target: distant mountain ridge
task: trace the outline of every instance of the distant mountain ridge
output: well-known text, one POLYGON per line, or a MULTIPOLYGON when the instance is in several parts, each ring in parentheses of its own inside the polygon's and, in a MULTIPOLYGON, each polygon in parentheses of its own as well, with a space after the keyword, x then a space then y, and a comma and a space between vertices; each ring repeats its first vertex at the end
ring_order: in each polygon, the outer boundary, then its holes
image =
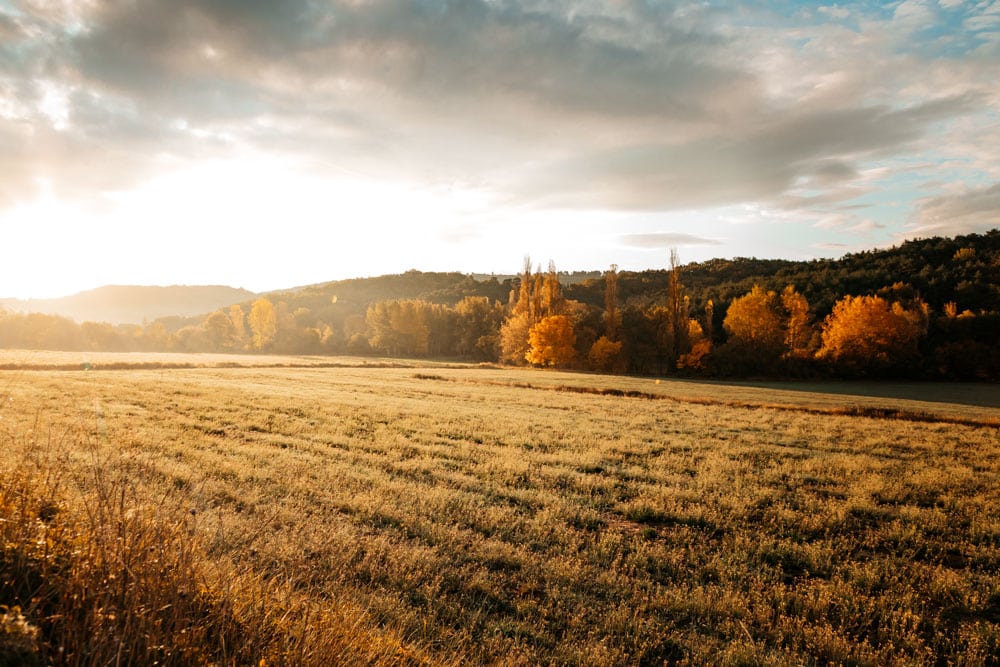
POLYGON ((199 286, 176 285, 172 286, 134 286, 112 285, 85 291, 69 296, 50 299, 0 299, 0 308, 14 312, 27 313, 31 312, 58 315, 80 322, 90 321, 117 324, 139 324, 170 316, 193 316, 211 312, 219 308, 254 298, 256 294, 248 290, 219 285, 199 286))

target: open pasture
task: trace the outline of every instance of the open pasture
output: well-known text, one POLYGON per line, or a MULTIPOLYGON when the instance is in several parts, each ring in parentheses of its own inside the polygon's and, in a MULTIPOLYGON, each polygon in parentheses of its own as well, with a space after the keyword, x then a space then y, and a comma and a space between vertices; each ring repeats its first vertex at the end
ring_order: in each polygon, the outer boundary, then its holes
MULTIPOLYGON (((125 483, 129 502, 157 501, 190 509, 192 539, 202 544, 209 571, 242 572, 291 587, 316 610, 335 609, 362 635, 395 637, 414 662, 490 664, 987 664, 1000 658, 1000 413, 994 387, 983 387, 966 403, 948 401, 948 388, 902 387, 891 397, 805 390, 456 366, 366 367, 360 362, 329 367, 286 359, 288 367, 233 366, 225 359, 218 363, 92 370, 10 370, 0 373, 2 466, 44 459, 78 480, 95 467, 125 483)), ((62 494, 85 493, 84 483, 66 484, 62 494)))

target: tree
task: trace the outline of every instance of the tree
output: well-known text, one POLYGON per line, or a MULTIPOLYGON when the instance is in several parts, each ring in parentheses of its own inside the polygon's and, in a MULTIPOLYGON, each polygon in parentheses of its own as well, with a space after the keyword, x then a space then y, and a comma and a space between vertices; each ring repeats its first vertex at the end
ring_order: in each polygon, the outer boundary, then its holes
POLYGON ((252 345, 255 350, 261 351, 273 342, 277 331, 277 319, 273 303, 266 298, 260 298, 253 303, 249 317, 249 323, 252 334, 252 345))
POLYGON ((504 322, 499 332, 500 352, 500 360, 505 363, 523 364, 526 359, 530 347, 529 336, 533 323, 527 311, 510 315, 504 322))
POLYGON ((496 360, 499 340, 499 331, 503 318, 503 307, 499 302, 495 302, 484 296, 467 296, 455 305, 456 351, 460 356, 476 358, 482 360, 496 360))
POLYGON ((233 347, 234 350, 241 350, 245 348, 247 332, 246 329, 245 315, 241 306, 237 304, 230 305, 229 314, 230 320, 232 321, 234 338, 233 347))
POLYGON ((236 331, 232 320, 229 314, 222 310, 217 310, 210 315, 202 324, 209 348, 213 351, 227 351, 233 349, 236 339, 236 331))
POLYGON ((542 319, 529 330, 529 349, 525 357, 529 363, 542 366, 561 367, 568 366, 575 358, 575 345, 576 341, 571 320, 566 315, 552 315, 542 319))
POLYGON ((764 368, 779 358, 784 347, 785 335, 781 301, 774 291, 766 291, 756 284, 750 293, 732 300, 722 325, 729 336, 727 344, 732 352, 744 356, 749 365, 764 368))
POLYGON ((665 338, 667 361, 670 368, 675 368, 678 360, 681 356, 689 351, 690 343, 687 336, 688 328, 688 320, 689 300, 684 294, 684 288, 680 280, 681 273, 677 249, 670 249, 670 267, 668 277, 667 311, 668 317, 669 336, 665 338))
POLYGON ((835 304, 832 312, 825 320, 822 332, 822 346, 817 356, 830 361, 847 371, 863 374, 889 369, 916 358, 918 353, 917 345, 924 332, 926 305, 921 302, 915 304, 913 308, 907 309, 897 302, 891 304, 880 296, 846 296, 835 304))
POLYGON ((618 341, 621 324, 621 316, 618 305, 618 280, 617 265, 612 264, 610 268, 605 274, 605 336, 610 341, 618 341))
POLYGON ((588 356, 588 364, 591 369, 606 373, 617 373, 624 371, 624 356, 622 352, 623 345, 621 341, 613 341, 606 336, 600 336, 591 347, 588 356))
POLYGON ((419 300, 397 300, 377 302, 368 307, 366 319, 371 335, 369 341, 373 349, 380 350, 393 356, 426 355, 430 349, 430 327, 428 323, 435 305, 419 300))
POLYGON ((808 302, 805 297, 798 293, 793 285, 787 285, 781 294, 781 304, 786 317, 784 342, 786 356, 795 357, 802 357, 808 353, 813 336, 812 315, 808 302))
POLYGON ((508 305, 508 316, 500 330, 501 361, 516 363, 523 363, 530 349, 529 334, 532 328, 544 318, 554 315, 567 315, 572 308, 562 294, 562 290, 554 263, 550 262, 547 274, 543 275, 540 268, 532 276, 530 258, 526 256, 516 299, 512 290, 511 295, 512 300, 508 305))

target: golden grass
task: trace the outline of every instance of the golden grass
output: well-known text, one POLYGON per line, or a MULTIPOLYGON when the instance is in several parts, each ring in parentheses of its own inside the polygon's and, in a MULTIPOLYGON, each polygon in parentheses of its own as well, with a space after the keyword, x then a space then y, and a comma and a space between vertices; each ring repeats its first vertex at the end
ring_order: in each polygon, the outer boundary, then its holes
MULTIPOLYGON (((88 372, 26 371, 0 374, 2 448, 4 481, 47 470, 58 493, 36 479, 35 504, 21 512, 38 531, 45 502, 54 502, 65 525, 118 527, 124 516, 139 517, 158 545, 188 565, 171 567, 209 590, 195 655, 230 665, 258 656, 293 664, 299 656, 354 656, 354 660, 489 664, 987 664, 1000 656, 1000 444, 996 427, 972 425, 996 417, 995 408, 907 398, 873 399, 774 388, 443 366, 432 368, 194 368, 88 372), (926 413, 969 423, 903 421, 846 414, 854 406, 926 413), (246 648, 225 639, 229 623, 261 631, 246 648), (320 645, 330 635, 346 638, 336 649, 320 645), (88 518, 104 502, 106 523, 88 518), (673 400, 628 397, 630 391, 673 400)), ((0 603, 13 607, 50 642, 45 607, 21 596, 0 603)), ((28 549, 37 536, 26 533, 4 542, 28 549)), ((79 556, 90 564, 120 561, 83 550, 79 556)), ((118 607, 158 608, 141 596, 118 607)), ((177 581, 147 585, 174 591, 177 581)))

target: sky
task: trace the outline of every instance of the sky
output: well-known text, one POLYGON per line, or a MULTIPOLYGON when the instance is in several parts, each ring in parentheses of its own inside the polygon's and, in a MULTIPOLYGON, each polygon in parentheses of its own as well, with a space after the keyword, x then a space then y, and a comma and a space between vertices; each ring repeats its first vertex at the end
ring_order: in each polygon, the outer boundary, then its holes
POLYGON ((896 245, 909 238, 984 232, 1000 225, 1000 0, 811 3, 782 0, 675 2, 668 0, 170 0, 0 0, 0 297, 54 297, 108 284, 222 284, 264 291, 338 279, 417 270, 516 274, 525 257, 566 270, 664 268, 674 247, 683 263, 721 257, 809 259, 896 245))

